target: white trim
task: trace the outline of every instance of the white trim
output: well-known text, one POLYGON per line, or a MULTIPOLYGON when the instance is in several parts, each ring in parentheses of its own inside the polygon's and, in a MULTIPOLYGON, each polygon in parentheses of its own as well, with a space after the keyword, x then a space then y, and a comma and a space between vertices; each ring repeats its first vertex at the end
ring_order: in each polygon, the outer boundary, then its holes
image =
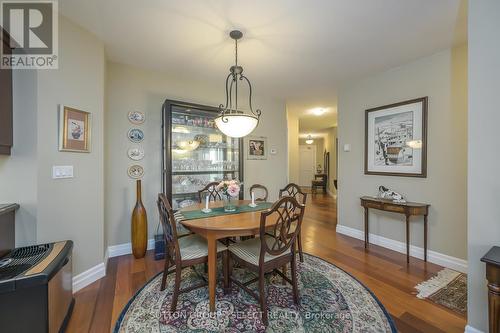
MULTIPOLYGON (((132 252, 132 247, 131 243, 123 243, 125 244, 120 244, 116 245, 108 246, 107 251, 108 258, 110 258, 123 255, 131 254, 132 252)), ((148 242, 147 246, 147 250, 151 250, 154 249, 154 239, 149 239, 148 242)))
MULTIPOLYGON (((124 243, 126 244, 121 244, 110 246, 106 249, 103 262, 73 277, 73 294, 85 287, 101 278, 103 278, 106 274, 106 268, 108 259, 113 257, 130 254, 132 253, 132 248, 131 243, 124 243)), ((154 239, 149 239, 147 249, 149 250, 154 249, 154 239)))
POLYGON ((467 325, 464 332, 467 333, 483 333, 483 332, 469 325, 467 325))
MULTIPOLYGON (((467 273, 467 261, 462 259, 443 254, 435 251, 428 250, 428 261, 463 273, 467 273)), ((374 244, 402 253, 406 253, 406 243, 394 240, 370 233, 369 238, 370 244, 374 244)), ((364 240, 364 232, 360 230, 353 228, 337 224, 336 230, 338 233, 362 240, 364 240)), ((424 252, 423 248, 412 245, 410 245, 410 255, 423 260, 424 252)))
POLYGON ((75 293, 81 289, 85 287, 106 275, 106 268, 104 262, 103 262, 73 277, 72 281, 73 287, 73 293, 75 293))
POLYGON ((337 199, 337 195, 332 192, 331 191, 327 189, 327 194, 329 195, 335 199, 337 199))

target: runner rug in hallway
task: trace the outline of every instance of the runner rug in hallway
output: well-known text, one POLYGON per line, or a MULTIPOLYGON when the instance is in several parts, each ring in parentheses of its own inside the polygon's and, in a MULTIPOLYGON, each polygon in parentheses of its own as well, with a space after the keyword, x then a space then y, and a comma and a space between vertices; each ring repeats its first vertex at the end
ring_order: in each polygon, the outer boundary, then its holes
POLYGON ((467 311, 467 275, 447 268, 445 268, 432 278, 421 283, 415 287, 419 292, 417 296, 419 298, 425 299, 426 298, 434 302, 452 310, 462 315, 466 315, 467 311))
MULTIPOLYGON (((266 330, 260 320, 259 306, 255 300, 243 291, 234 286, 231 293, 224 295, 221 284, 223 278, 219 272, 219 285, 217 289, 216 314, 211 316, 208 311, 208 288, 200 288, 179 296, 177 311, 173 313, 169 312, 173 285, 173 275, 168 275, 166 291, 160 292, 161 273, 148 282, 129 302, 122 312, 116 324, 114 332, 265 332, 396 332, 393 322, 383 306, 367 288, 353 277, 334 265, 312 255, 305 255, 304 263, 298 262, 300 305, 296 306, 293 300, 291 286, 282 284, 282 279, 277 276, 269 276, 266 283, 269 312, 269 325, 266 330)), ((200 277, 191 269, 184 269, 181 288, 200 283, 200 277)), ((248 281, 255 276, 240 268, 233 268, 233 275, 240 280, 248 281)), ((257 283, 250 287, 257 292, 257 283)), ((203 272, 202 265, 196 271, 203 272)))

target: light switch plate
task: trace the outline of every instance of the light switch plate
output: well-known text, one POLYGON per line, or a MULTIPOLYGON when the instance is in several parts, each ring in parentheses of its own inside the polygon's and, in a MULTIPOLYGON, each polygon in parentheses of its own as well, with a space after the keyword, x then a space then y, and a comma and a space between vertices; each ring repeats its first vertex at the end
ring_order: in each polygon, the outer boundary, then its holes
POLYGON ((343 148, 344 152, 350 152, 351 150, 351 144, 344 144, 343 148))
POLYGON ((53 166, 52 173, 52 178, 55 179, 72 178, 74 177, 73 172, 73 166, 53 166))

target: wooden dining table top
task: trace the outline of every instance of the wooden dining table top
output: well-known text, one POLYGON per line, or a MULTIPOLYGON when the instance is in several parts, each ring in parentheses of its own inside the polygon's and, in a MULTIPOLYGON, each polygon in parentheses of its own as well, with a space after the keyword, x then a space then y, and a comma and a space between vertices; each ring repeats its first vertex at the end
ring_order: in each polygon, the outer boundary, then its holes
MULTIPOLYGON (((261 213, 269 208, 266 208, 261 210, 248 212, 237 212, 229 214, 225 213, 220 215, 187 220, 183 220, 181 223, 186 227, 196 232, 209 231, 220 231, 240 233, 246 234, 247 233, 258 233, 260 226, 261 213)), ((186 211, 199 210, 205 208, 205 203, 201 203, 180 209, 181 213, 186 211)), ((221 201, 209 202, 209 208, 222 207, 224 203, 221 201)), ((247 205, 252 201, 248 200, 237 200, 234 202, 236 206, 247 205)), ((266 226, 273 226, 276 222, 276 218, 268 218, 266 222, 266 226)))

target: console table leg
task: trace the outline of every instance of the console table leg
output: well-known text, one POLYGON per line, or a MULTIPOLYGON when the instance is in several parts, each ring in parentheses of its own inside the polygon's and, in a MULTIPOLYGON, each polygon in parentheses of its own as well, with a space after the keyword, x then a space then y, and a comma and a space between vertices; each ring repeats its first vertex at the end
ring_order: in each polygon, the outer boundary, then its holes
POLYGON ((366 249, 369 243, 369 238, 368 221, 368 208, 366 207, 364 208, 365 214, 365 248, 366 249))
POLYGON ((410 244, 410 215, 406 215, 406 238, 407 256, 407 263, 409 263, 410 244))
POLYGON ((427 243, 428 225, 427 227, 428 221, 428 215, 424 215, 424 260, 426 263, 427 259, 427 243))
POLYGON ((488 287, 489 293, 488 292, 489 313, 489 333, 496 333, 500 331, 500 286, 493 283, 488 283, 488 287))

